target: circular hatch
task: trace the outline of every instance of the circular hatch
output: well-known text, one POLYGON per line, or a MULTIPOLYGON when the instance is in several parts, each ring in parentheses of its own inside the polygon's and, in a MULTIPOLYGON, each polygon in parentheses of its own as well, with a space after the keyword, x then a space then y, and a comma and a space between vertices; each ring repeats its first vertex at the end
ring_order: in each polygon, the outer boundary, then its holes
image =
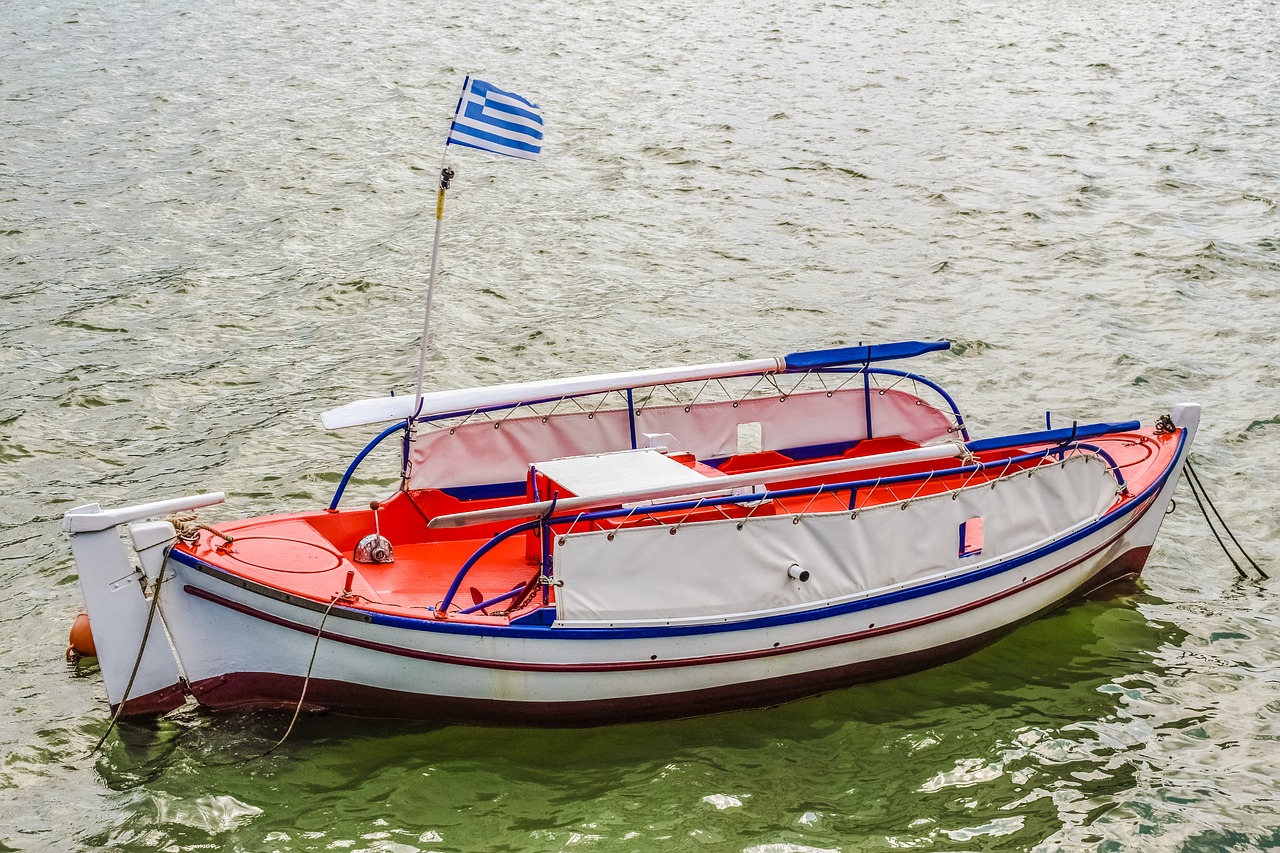
POLYGON ((321 545, 305 541, 283 538, 259 536, 255 537, 237 537, 230 546, 220 552, 226 557, 255 568, 273 571, 296 573, 317 573, 337 569, 342 563, 342 556, 321 545))

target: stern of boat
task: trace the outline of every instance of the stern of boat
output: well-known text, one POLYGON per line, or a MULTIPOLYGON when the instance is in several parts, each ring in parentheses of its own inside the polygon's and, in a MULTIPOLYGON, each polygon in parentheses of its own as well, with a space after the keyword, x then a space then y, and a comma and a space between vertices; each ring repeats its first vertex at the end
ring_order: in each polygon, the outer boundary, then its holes
POLYGON ((219 503, 225 498, 221 493, 216 493, 106 510, 94 502, 65 512, 61 527, 70 535, 72 553, 108 699, 114 712, 123 702, 122 716, 138 716, 164 713, 183 704, 186 694, 185 683, 167 635, 156 599, 162 580, 168 548, 176 539, 175 527, 165 516, 219 503))

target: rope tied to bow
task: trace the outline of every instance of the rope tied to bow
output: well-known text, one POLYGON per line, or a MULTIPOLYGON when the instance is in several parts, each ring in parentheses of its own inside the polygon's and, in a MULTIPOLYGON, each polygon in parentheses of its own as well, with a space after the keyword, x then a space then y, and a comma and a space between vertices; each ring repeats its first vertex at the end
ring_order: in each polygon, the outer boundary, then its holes
POLYGON ((185 511, 168 516, 166 520, 173 526, 178 539, 189 546, 198 542, 200 530, 204 530, 222 539, 226 544, 230 544, 234 541, 234 537, 196 520, 198 515, 195 511, 185 511))

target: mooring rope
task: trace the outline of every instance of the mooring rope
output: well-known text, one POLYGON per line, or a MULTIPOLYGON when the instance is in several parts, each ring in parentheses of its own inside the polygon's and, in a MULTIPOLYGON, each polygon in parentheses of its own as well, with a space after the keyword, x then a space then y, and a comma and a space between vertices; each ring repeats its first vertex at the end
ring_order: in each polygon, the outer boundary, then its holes
POLYGON ((204 530, 224 540, 228 545, 234 542, 234 537, 216 529, 209 525, 196 521, 197 515, 195 511, 188 511, 170 515, 165 519, 174 527, 177 538, 187 544, 195 544, 199 538, 199 531, 204 530))
POLYGON ((88 754, 94 754, 103 744, 116 725, 124 709, 136 678, 159 603, 160 592, 164 574, 163 569, 156 581, 147 619, 137 655, 122 698, 115 711, 106 730, 88 754))
POLYGON ((317 630, 307 670, 304 679, 301 692, 292 717, 287 729, 278 741, 264 752, 247 760, 255 760, 265 757, 273 752, 284 743, 291 733, 298 719, 306 697, 325 623, 333 607, 341 600, 352 597, 347 593, 342 592, 334 594, 324 612, 317 630))
POLYGON ((1206 503, 1213 512, 1214 516, 1240 552, 1262 579, 1270 579, 1268 575, 1248 553, 1239 542, 1213 503, 1188 458, 1185 467, 1188 474, 1187 481, 1210 530, 1225 554, 1241 577, 1247 578, 1249 576, 1233 556, 1215 527, 1205 507, 1206 503))

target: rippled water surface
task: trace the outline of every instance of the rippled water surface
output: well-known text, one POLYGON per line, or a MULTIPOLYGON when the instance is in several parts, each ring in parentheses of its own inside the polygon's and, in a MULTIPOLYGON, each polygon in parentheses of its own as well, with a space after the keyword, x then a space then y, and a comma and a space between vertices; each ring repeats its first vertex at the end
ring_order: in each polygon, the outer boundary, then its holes
MULTIPOLYGON (((367 435, 322 433, 317 413, 351 399, 412 390, 442 142, 463 75, 471 71, 538 100, 548 120, 544 161, 534 166, 468 151, 454 154, 428 381, 435 388, 690 361, 731 359, 862 341, 949 337, 954 350, 921 366, 950 387, 977 433, 1037 427, 1048 408, 1060 418, 1150 420, 1183 399, 1206 406, 1194 464, 1244 544, 1279 577, 1280 479, 1280 166, 1280 29, 1272 2, 922 2, 478 3, 144 0, 88 4, 0 4, 0 846, 0 850, 736 851, 1233 850, 1280 848, 1280 581, 1240 581, 1183 491, 1139 586, 1055 612, 974 657, 929 672, 775 708, 687 721, 571 732, 424 726, 323 717, 304 720, 276 753, 248 762, 283 734, 287 718, 182 713, 151 726, 128 725, 90 756, 109 714, 95 668, 62 661, 79 592, 58 518, 77 502, 132 502, 220 488, 231 496, 224 517, 318 506, 367 435)), ((389 464, 355 484, 359 499, 384 496, 396 474, 389 464)))

